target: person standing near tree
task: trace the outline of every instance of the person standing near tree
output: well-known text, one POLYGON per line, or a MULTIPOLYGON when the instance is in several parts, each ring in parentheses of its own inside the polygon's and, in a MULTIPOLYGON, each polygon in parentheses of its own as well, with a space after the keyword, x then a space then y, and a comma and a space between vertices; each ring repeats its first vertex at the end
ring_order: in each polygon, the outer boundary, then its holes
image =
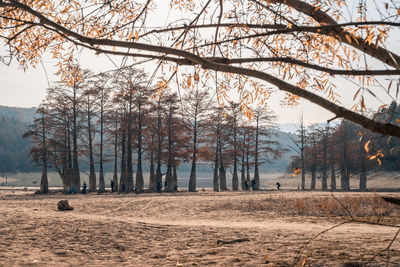
POLYGON ((277 185, 277 189, 280 190, 281 185, 278 181, 276 184, 277 185))
POLYGON ((86 194, 87 192, 87 186, 85 181, 84 180, 83 185, 82 194, 86 194))

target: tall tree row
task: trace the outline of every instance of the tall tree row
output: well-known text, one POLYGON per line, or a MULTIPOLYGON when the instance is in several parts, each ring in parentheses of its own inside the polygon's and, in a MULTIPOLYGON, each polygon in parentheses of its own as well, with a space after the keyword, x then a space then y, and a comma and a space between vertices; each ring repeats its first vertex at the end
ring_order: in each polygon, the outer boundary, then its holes
POLYGON ((231 169, 233 190, 239 190, 239 169, 241 174, 241 186, 244 190, 253 180, 256 190, 260 189, 259 165, 272 158, 279 156, 280 151, 277 143, 270 141, 273 115, 270 111, 266 112, 264 108, 256 110, 254 120, 250 121, 242 114, 239 104, 232 102, 226 107, 218 106, 209 94, 207 90, 197 85, 180 97, 167 86, 159 87, 152 85, 144 72, 133 68, 123 68, 115 72, 95 74, 76 65, 71 70, 70 79, 59 82, 48 90, 48 95, 43 105, 39 109, 30 131, 24 136, 31 137, 35 145, 32 151, 32 157, 43 169, 43 187, 40 192, 47 192, 46 171, 50 165, 57 171, 62 181, 64 192, 76 193, 80 192, 82 178, 80 171, 82 164, 88 167, 88 188, 90 192, 97 191, 101 193, 105 191, 104 164, 109 162, 114 166, 112 179, 113 191, 142 193, 145 189, 152 192, 168 191, 173 192, 178 189, 177 170, 182 163, 191 163, 188 191, 197 191, 197 163, 214 165, 214 190, 228 190, 227 174, 231 169), (149 166, 149 183, 146 189, 143 165, 149 166))

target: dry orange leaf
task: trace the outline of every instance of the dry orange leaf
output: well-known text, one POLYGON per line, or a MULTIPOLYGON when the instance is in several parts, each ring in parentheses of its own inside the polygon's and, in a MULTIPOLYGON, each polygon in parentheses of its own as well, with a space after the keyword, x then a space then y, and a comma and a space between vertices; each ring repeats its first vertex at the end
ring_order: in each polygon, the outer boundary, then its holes
POLYGON ((369 148, 370 140, 369 140, 365 143, 364 148, 367 153, 369 152, 369 148))

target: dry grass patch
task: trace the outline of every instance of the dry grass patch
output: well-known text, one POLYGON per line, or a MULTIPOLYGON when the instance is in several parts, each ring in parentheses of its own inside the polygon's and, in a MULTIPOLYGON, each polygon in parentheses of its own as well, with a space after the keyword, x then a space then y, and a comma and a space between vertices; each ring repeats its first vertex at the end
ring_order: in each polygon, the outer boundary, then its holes
POLYGON ((336 218, 350 217, 350 215, 357 219, 367 219, 372 222, 400 223, 400 208, 392 204, 385 202, 382 198, 377 195, 361 196, 355 196, 345 195, 347 196, 335 197, 331 196, 291 198, 287 196, 271 197, 261 200, 254 200, 244 201, 237 203, 225 203, 221 205, 221 209, 232 209, 247 212, 257 212, 261 211, 266 212, 276 213, 280 215, 293 216, 319 217, 336 218))

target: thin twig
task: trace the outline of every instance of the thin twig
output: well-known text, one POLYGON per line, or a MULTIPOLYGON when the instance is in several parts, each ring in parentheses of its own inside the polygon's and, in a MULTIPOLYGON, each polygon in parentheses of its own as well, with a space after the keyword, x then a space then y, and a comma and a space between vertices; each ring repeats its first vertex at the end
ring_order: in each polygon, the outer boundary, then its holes
POLYGON ((381 250, 370 259, 367 261, 366 262, 367 264, 373 261, 376 257, 380 255, 385 251, 387 250, 388 252, 388 256, 387 265, 388 267, 389 259, 389 250, 392 245, 400 232, 400 228, 399 228, 395 235, 387 247, 381 250))
POLYGON ((345 224, 347 224, 353 222, 353 220, 346 220, 348 221, 344 221, 330 227, 320 232, 310 239, 305 243, 304 243, 302 247, 298 253, 297 257, 296 257, 294 262, 293 265, 297 265, 298 261, 299 262, 301 254, 308 245, 317 238, 325 233, 329 231, 345 224))

